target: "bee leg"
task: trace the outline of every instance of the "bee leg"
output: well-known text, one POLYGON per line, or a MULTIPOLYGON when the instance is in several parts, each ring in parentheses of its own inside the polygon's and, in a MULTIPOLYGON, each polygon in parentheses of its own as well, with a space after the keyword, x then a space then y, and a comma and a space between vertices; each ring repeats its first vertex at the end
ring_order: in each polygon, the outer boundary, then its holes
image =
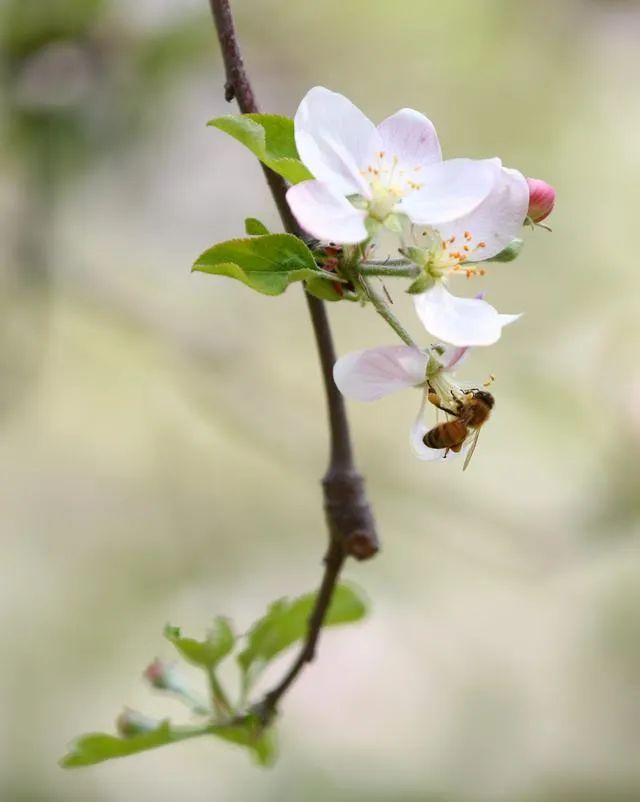
POLYGON ((450 415, 459 415, 460 410, 462 407, 462 403, 458 400, 458 410, 454 411, 442 405, 440 397, 436 392, 430 391, 427 395, 428 401, 437 408, 446 413, 450 415))

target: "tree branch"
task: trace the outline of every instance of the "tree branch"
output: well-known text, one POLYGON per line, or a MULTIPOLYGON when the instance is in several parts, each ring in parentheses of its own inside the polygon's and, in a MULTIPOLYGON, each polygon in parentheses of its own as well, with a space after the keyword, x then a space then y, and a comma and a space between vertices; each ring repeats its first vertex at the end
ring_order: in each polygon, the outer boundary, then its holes
MULTIPOLYGON (((335 360, 333 341, 324 303, 319 299, 305 293, 316 341, 326 395, 330 432, 330 454, 328 468, 323 479, 324 503, 329 535, 323 578, 309 622, 306 639, 295 661, 280 683, 267 693, 256 709, 266 723, 275 713, 279 702, 305 665, 313 659, 323 623, 344 562, 349 555, 361 560, 371 558, 378 550, 379 544, 371 509, 366 496, 363 478, 355 468, 345 403, 334 382, 332 373, 335 360)), ((257 113, 258 107, 243 62, 236 35, 229 0, 209 0, 225 67, 225 98, 228 102, 235 98, 242 113, 257 113)), ((286 182, 263 165, 265 176, 286 231, 301 236, 301 232, 286 202, 286 182)))

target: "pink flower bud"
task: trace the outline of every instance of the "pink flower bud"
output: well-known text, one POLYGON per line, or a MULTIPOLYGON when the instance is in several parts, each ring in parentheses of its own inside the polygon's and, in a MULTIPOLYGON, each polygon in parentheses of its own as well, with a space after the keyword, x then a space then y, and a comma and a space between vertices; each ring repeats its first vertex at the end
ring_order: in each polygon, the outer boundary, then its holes
POLYGON ((549 184, 542 180, 531 178, 527 178, 530 195, 528 213, 529 218, 536 223, 543 221, 551 212, 554 208, 556 195, 555 189, 549 184))
POLYGON ((145 670, 143 673, 144 678, 149 682, 152 687, 162 690, 173 689, 173 681, 171 667, 156 658, 145 670))

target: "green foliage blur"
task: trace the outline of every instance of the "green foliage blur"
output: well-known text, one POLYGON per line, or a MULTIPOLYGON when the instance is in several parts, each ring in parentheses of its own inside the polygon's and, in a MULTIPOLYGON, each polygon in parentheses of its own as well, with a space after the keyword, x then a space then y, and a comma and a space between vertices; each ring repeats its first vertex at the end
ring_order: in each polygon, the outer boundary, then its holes
MULTIPOLYGON (((266 773, 252 766, 239 748, 199 738, 79 772, 62 772, 56 761, 77 732, 110 730, 122 704, 159 719, 175 714, 171 698, 149 698, 139 675, 154 656, 172 657, 157 635, 169 620, 197 633, 222 611, 244 632, 273 598, 305 592, 318 584, 325 536, 318 482, 327 456, 324 408, 315 351, 299 287, 269 299, 223 277, 189 272, 195 253, 243 234, 246 216, 280 231, 259 166, 242 146, 205 123, 236 111, 223 101, 224 78, 206 3, 194 0, 5 0, 0 3, 0 402, 3 532, 0 607, 5 643, 0 673, 0 801, 5 802, 123 802, 136 796, 158 800, 301 800, 308 802, 635 802, 639 799, 640 679, 640 459, 639 276, 634 257, 640 192, 639 2, 452 0, 286 2, 249 0, 235 2, 239 32, 262 111, 291 116, 306 90, 317 83, 345 93, 377 121, 405 105, 423 110, 437 126, 446 156, 493 157, 554 184, 559 194, 552 232, 531 233, 517 262, 493 265, 482 289, 501 311, 526 313, 496 347, 476 350, 459 379, 478 384, 494 373, 496 408, 469 469, 416 463, 406 442, 418 399, 407 393, 370 405, 350 405, 359 461, 367 477, 385 547, 375 561, 347 569, 373 601, 367 622, 327 633, 316 660, 284 702, 278 766, 266 773)), ((371 311, 341 302, 330 307, 340 352, 394 341, 371 311)), ((419 336, 409 299, 389 285, 398 315, 419 336)), ((287 665, 285 655, 267 668, 257 683, 266 690, 287 665)))

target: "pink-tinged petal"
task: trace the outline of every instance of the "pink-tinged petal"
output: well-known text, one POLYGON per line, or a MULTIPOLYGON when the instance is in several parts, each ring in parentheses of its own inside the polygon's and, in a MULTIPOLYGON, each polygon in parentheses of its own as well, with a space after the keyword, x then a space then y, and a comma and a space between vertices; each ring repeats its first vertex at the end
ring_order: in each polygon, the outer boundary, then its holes
POLYGON ((349 353, 338 359, 334 366, 333 374, 335 383, 342 394, 351 399, 361 401, 373 401, 401 389, 414 386, 424 382, 428 360, 428 356, 417 349, 407 346, 388 346, 349 353))
POLYGON ((383 150, 387 161, 397 159, 396 171, 405 170, 407 174, 400 178, 418 182, 422 180, 421 170, 423 166, 442 161, 441 149, 435 128, 429 119, 420 113, 412 109, 404 108, 389 117, 378 125, 378 131, 381 137, 383 150))
POLYGON ((368 236, 364 221, 366 216, 365 210, 358 210, 341 194, 322 182, 310 180, 297 184, 289 189, 286 196, 291 210, 301 227, 317 239, 340 244, 354 244, 366 240, 368 236))
POLYGON ((380 148, 381 139, 373 123, 346 97, 322 87, 314 87, 305 96, 299 106, 294 119, 296 144, 300 158, 316 179, 331 185, 334 190, 344 195, 359 194, 369 197, 370 189, 361 172, 369 166, 380 148))
POLYGON ((424 421, 425 408, 427 403, 426 393, 423 397, 418 413, 410 431, 410 444, 413 454, 419 459, 423 461, 431 461, 444 458, 445 452, 444 448, 439 450, 430 448, 424 444, 423 439, 429 428, 424 421))
POLYGON ((439 228, 440 224, 459 219, 470 214, 478 207, 492 191, 499 178, 501 167, 499 160, 452 159, 426 166, 420 173, 420 187, 403 198, 399 205, 398 210, 405 213, 414 224, 431 226, 439 228))
POLYGON ((556 194, 555 189, 549 184, 543 180, 531 178, 526 178, 529 189, 529 197, 528 216, 535 222, 541 222, 549 215, 555 206, 556 194))
POLYGON ((446 371, 451 371, 460 366, 465 361, 469 354, 470 350, 469 346, 461 346, 446 345, 443 354, 438 358, 446 371))
POLYGON ((491 192, 473 212, 458 219, 438 226, 438 230, 444 241, 455 236, 455 249, 460 250, 464 246, 469 261, 480 261, 488 259, 503 251, 519 234, 526 217, 529 203, 529 188, 526 180, 522 174, 515 170, 507 168, 501 168, 498 178, 491 192))
POLYGON ((505 315, 498 313, 496 309, 484 300, 473 298, 459 298, 448 292, 440 281, 427 292, 414 296, 415 309, 422 323, 430 333, 443 341, 456 346, 485 346, 493 344, 500 338, 502 327, 518 319, 521 315, 505 315))

